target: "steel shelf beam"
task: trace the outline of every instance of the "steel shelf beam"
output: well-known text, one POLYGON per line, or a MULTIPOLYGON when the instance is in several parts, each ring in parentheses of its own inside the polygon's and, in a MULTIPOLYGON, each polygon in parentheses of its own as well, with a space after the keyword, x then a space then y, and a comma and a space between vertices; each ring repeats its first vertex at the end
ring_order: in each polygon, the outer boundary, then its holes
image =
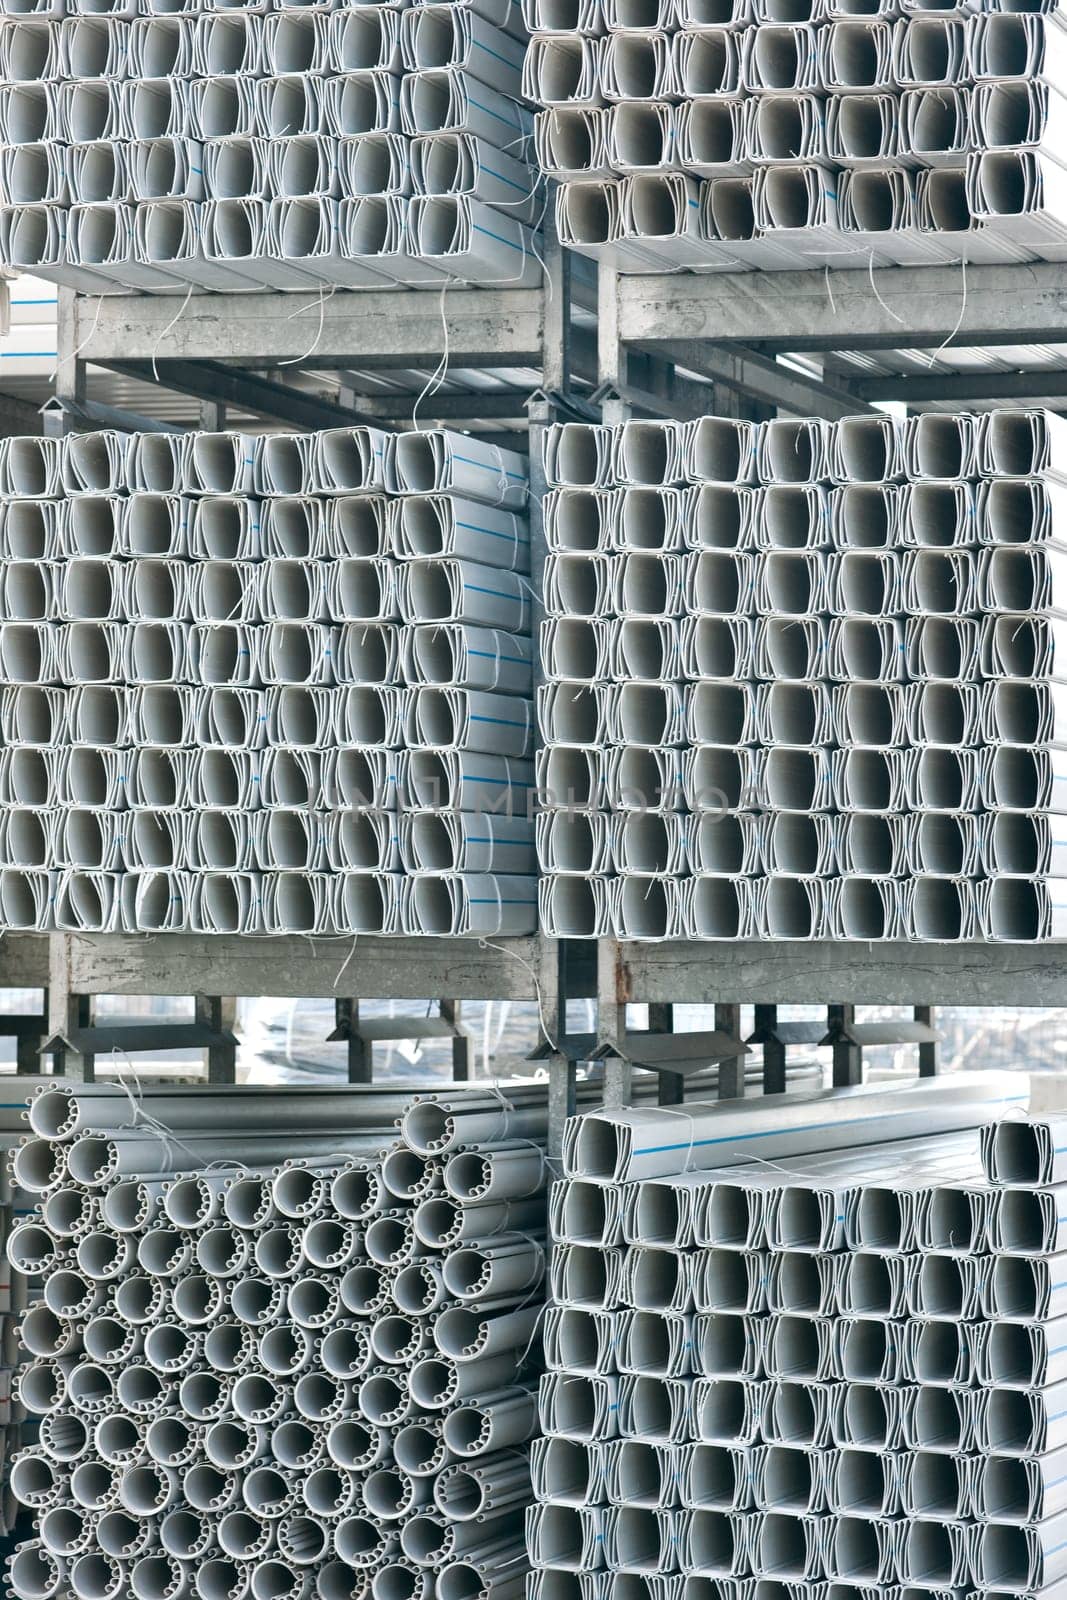
POLYGON ((107 365, 112 362, 186 360, 233 362, 260 369, 287 362, 317 369, 421 366, 445 353, 445 327, 450 365, 490 367, 541 366, 545 300, 541 289, 456 289, 445 294, 390 291, 339 293, 321 300, 312 295, 269 293, 193 295, 183 312, 173 296, 76 297, 70 348, 83 363, 107 365))
POLYGON ((1067 325, 1067 281, 1061 264, 1024 264, 880 269, 876 271, 722 273, 666 276, 627 275, 616 278, 618 340, 645 348, 676 341, 705 340, 720 345, 742 344, 770 352, 941 346, 1062 343, 1067 325))
POLYGON ((6 933, 0 940, 0 988, 42 988, 47 986, 49 969, 48 935, 23 933, 6 933))
POLYGON ((673 942, 642 944, 603 941, 599 954, 599 988, 616 1003, 649 1002, 800 1004, 1007 1006, 1067 1007, 1067 942, 1032 945, 969 943, 939 945, 904 942, 866 943, 841 941, 701 943, 673 942))
POLYGON ((445 995, 455 999, 532 999, 536 996, 535 975, 542 958, 536 938, 502 940, 499 949, 484 947, 476 939, 360 937, 356 939, 196 935, 52 934, 53 987, 59 979, 75 994, 174 995, 207 992, 250 997, 336 998, 340 994, 359 999, 423 999, 445 995))

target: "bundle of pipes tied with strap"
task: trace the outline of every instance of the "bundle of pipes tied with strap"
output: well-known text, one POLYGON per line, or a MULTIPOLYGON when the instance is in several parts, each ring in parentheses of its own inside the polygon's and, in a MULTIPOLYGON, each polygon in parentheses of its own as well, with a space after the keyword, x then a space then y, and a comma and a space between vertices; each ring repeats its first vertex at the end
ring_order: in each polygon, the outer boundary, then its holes
POLYGON ((527 1513, 530 1600, 743 1600, 775 1594, 887 1600, 1063 1594, 1067 1556, 1067 1118, 1026 1121, 1027 1087, 1021 1076, 993 1071, 755 1101, 595 1112, 570 1120, 564 1144, 564 1178, 550 1187, 551 1269, 539 1403, 540 1431, 530 1458, 536 1503, 527 1513))
POLYGON ((17 1394, 26 1414, 39 1419, 36 1439, 12 1461, 12 1491, 37 1524, 10 1561, 9 1592, 26 1600, 354 1600, 519 1600, 527 1571, 522 1514, 530 1494, 528 1442, 535 1430, 545 1258, 547 1091, 543 1082, 414 1093, 383 1089, 63 1086, 43 1084, 28 1102, 29 1134, 11 1152, 12 1181, 35 1209, 11 1231, 8 1259, 27 1284, 17 1394))

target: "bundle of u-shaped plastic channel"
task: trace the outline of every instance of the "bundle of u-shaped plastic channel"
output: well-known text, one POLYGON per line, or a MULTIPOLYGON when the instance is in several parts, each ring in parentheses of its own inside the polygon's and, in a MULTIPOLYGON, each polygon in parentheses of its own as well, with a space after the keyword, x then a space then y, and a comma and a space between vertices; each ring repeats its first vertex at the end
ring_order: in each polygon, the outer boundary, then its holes
POLYGON ((541 926, 560 937, 1041 941, 1067 934, 1067 859, 1057 818, 1065 808, 1063 609, 1067 436, 1062 418, 1040 411, 995 410, 987 414, 771 420, 761 425, 710 417, 688 424, 633 421, 616 428, 564 423, 547 433, 546 560, 539 759, 541 926))
POLYGON ((897 1106, 914 1094, 910 1123, 880 1099, 881 1127, 852 1121, 863 1094, 813 1108, 788 1095, 760 1104, 594 1114, 571 1124, 565 1148, 566 1178, 552 1190, 553 1271, 533 1477, 538 1504, 527 1516, 533 1600, 742 1600, 745 1596, 1057 1595, 1067 1574, 1067 1295, 1062 1265, 1067 1237, 1067 1119, 982 1122, 1013 1094, 1011 1075, 973 1074, 924 1097, 923 1086, 897 1086, 897 1106), (806 1154, 831 1141, 837 1153, 806 1154))
POLYGON ((1060 12, 1039 2, 894 0, 524 0, 531 37, 524 72, 525 93, 543 109, 536 118, 536 150, 543 171, 557 179, 557 228, 564 243, 622 272, 775 270, 1067 259, 1067 185, 1063 177, 1067 43, 1060 12))
POLYGON ((444 430, 393 435, 359 427, 305 435, 109 433, 4 440, 0 452, 0 925, 21 930, 524 935, 535 927, 530 604, 525 458, 444 430))
POLYGON ((335 8, 332 2, 275 7, 267 0, 232 8, 193 3, 139 15, 136 3, 67 8, 61 0, 10 1, 0 17, 0 263, 88 292, 349 288, 441 288, 450 280, 525 288, 541 281, 536 231, 543 207, 537 170, 529 164, 532 117, 519 103, 525 32, 515 0, 458 0, 410 7, 407 0, 335 8))

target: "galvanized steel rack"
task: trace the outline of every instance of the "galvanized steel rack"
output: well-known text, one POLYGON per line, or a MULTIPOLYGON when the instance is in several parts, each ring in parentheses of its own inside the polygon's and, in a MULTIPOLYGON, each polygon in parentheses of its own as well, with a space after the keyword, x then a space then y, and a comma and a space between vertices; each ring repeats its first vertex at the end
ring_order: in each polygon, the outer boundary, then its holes
MULTIPOLYGON (((867 410, 876 399, 948 407, 999 400, 1058 405, 1067 393, 1067 355, 1048 347, 1067 337, 1067 299, 1059 267, 1042 265, 902 269, 826 274, 818 272, 624 278, 602 269, 597 300, 586 263, 562 256, 549 242, 547 286, 538 290, 449 289, 444 296, 374 291, 319 299, 280 294, 194 295, 176 319, 172 297, 60 297, 58 398, 83 427, 106 425, 85 397, 85 371, 91 363, 157 381, 200 400, 206 426, 220 426, 229 405, 302 428, 409 418, 426 369, 447 358, 448 387, 419 406, 423 420, 452 421, 507 443, 531 441, 535 508, 538 496, 536 432, 559 418, 594 415, 590 402, 602 400, 606 415, 767 415, 770 408, 831 418, 867 410), (313 373, 339 374, 337 400, 315 393, 313 373), (951 367, 956 349, 968 351, 962 371, 951 367)), ((670 1032, 674 1002, 714 1003, 716 1030, 706 1048, 720 1059, 720 1093, 744 1092, 739 1005, 754 1002, 767 1089, 784 1087, 785 1050, 796 1043, 832 1047, 836 1082, 859 1081, 864 1043, 879 1043, 852 1014, 856 1003, 911 1006, 915 1017, 897 1036, 917 1046, 924 1075, 937 1070, 936 1003, 1053 1005, 1067 996, 1067 960, 1060 946, 783 944, 562 944, 539 937, 509 941, 506 953, 466 941, 359 939, 349 960, 338 941, 61 935, 7 937, 0 946, 0 975, 6 985, 48 987, 47 1016, 12 1018, 22 1071, 32 1070, 45 1043, 61 1071, 92 1075, 95 1054, 112 1049, 114 1030, 92 1028, 94 995, 195 993, 196 1020, 180 1038, 154 1024, 123 1037, 140 1049, 184 1043, 207 1051, 210 1076, 222 1082, 233 1073, 234 1047, 224 995, 265 994, 334 997, 353 1082, 370 1077, 373 1028, 359 1024, 359 999, 452 996, 422 1030, 453 1038, 456 1076, 467 1074, 456 1001, 490 997, 539 1001, 557 1136, 569 1106, 576 1062, 602 1054, 608 1102, 624 1102, 639 1051, 624 1022, 628 1002, 647 1002, 651 1032, 670 1032), (566 1000, 595 996, 600 1004, 596 1037, 567 1035, 566 1000), (778 1022, 778 1004, 827 1005, 827 1025, 778 1022)), ((684 1075, 659 1060, 662 1099, 684 1096, 684 1075)), ((535 539, 534 586, 544 556, 535 539)))
MULTIPOLYGON (((60 290, 56 405, 45 414, 45 429, 139 426, 137 417, 108 414, 86 396, 87 368, 108 368, 192 396, 201 403, 203 427, 225 427, 226 408, 304 430, 367 423, 409 425, 416 403, 420 422, 454 423, 525 451, 528 420, 542 426, 584 402, 569 400, 573 372, 588 394, 596 380, 595 283, 586 263, 564 260, 550 239, 546 245, 546 282, 540 289, 448 289, 443 295, 377 291, 322 296, 270 293, 195 295, 182 308, 175 296, 85 296, 60 290), (446 382, 439 392, 425 381, 439 362, 446 382), (572 299, 585 306, 585 327, 572 320, 572 299)), ((97 1057, 119 1050, 203 1050, 211 1081, 234 1081, 236 1042, 230 1029, 234 996, 325 998, 335 1001, 335 1040, 345 1043, 350 1082, 371 1081, 374 1042, 403 1037, 450 1039, 454 1077, 468 1077, 468 1040, 462 1026, 461 1002, 474 999, 537 1000, 553 1038, 561 965, 554 943, 534 937, 494 944, 433 938, 339 939, 54 934, 9 936, 0 943, 0 984, 45 990, 43 1013, 0 1019, 0 1027, 17 1035, 19 1071, 39 1072, 41 1051, 67 1076, 92 1078, 97 1057), (195 1021, 96 1026, 93 1002, 100 995, 195 995, 195 1021), (361 999, 422 1000, 437 997, 438 1015, 384 1022, 359 1018, 361 999)), ((595 951, 590 948, 566 967, 573 992, 594 993, 595 951)))
MULTIPOLYGON (((992 403, 1063 409, 1067 388, 1067 299, 1060 267, 1037 263, 863 270, 642 275, 599 270, 598 362, 605 421, 653 410, 683 420, 706 412, 759 419, 781 412, 831 420, 872 410, 876 402, 896 401, 918 409, 981 409, 992 403)), ((910 1006, 915 1020, 894 1030, 897 1042, 916 1044, 923 1076, 938 1071, 938 1044, 933 1007, 940 1005, 1058 1006, 1067 1003, 1067 950, 1063 945, 945 944, 821 942, 630 943, 599 941, 597 986, 602 1042, 620 1044, 628 1002, 648 1003, 652 1029, 670 1030, 674 1002, 715 1004, 717 1028, 737 1037, 740 1004, 756 1006, 756 1027, 749 1042, 763 1044, 765 1089, 783 1089, 785 1050, 795 1044, 831 1046, 836 1084, 861 1081, 863 1045, 890 1041, 854 1018, 855 1005, 910 1006), (778 1022, 778 1005, 827 1005, 828 1027, 778 1022)), ((608 1094, 617 1105, 627 1100, 630 1053, 622 1046, 608 1066, 608 1094)), ((720 1093, 744 1093, 740 1056, 721 1065, 720 1093)), ((682 1099, 685 1080, 664 1071, 660 1098, 682 1099)))

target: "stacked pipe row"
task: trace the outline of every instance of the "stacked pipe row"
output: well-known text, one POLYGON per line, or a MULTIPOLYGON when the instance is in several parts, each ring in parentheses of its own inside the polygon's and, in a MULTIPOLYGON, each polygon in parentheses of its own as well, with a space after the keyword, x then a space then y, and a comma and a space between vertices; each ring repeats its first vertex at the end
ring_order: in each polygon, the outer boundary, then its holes
POLYGON ((950 0, 935 11, 910 0, 615 0, 525 0, 525 15, 531 34, 523 81, 527 98, 545 108, 536 117, 536 151, 543 171, 559 180, 557 226, 563 242, 622 271, 860 268, 872 265, 1067 259, 1067 191, 1063 182, 1065 43, 1061 15, 1038 4, 1017 7, 1000 0, 950 0))
POLYGON ((257 5, 222 11, 197 3, 175 14, 137 15, 138 6, 65 16, 61 0, 23 16, 14 5, 0 26, 0 263, 92 293, 139 290, 440 286, 453 279, 487 285, 534 286, 540 281, 535 231, 541 215, 537 173, 528 160, 532 119, 518 103, 525 34, 514 0, 459 0, 409 7, 406 0, 367 7, 257 5))
POLYGON ((1058 1594, 1067 1570, 1063 1243, 1065 1118, 1046 1123, 998 1122, 977 1133, 1004 1090, 983 1091, 977 1074, 956 1092, 971 1105, 948 1129, 931 1103, 926 1133, 917 1117, 901 1141, 891 1110, 879 1131, 839 1126, 834 1107, 783 1097, 779 1107, 691 1107, 672 1122, 653 1110, 576 1119, 567 1133, 564 1181, 553 1186, 551 1295, 533 1475, 538 1504, 528 1515, 533 1600, 615 1595, 668 1600, 752 1595, 752 1580, 785 1585, 789 1594, 1058 1594), (752 1150, 775 1152, 767 1161, 714 1168, 714 1161, 744 1163, 752 1150), (837 1153, 813 1153, 828 1131, 837 1153))
POLYGON ((566 937, 777 939, 1043 940, 1067 932, 1067 869, 1058 817, 1066 809, 1061 605, 1067 439, 1062 420, 1044 412, 994 411, 982 417, 955 414, 749 423, 708 417, 691 424, 629 422, 615 429, 567 423, 546 435, 546 567, 539 724, 545 747, 538 756, 541 927, 566 937))
POLYGON ((19 1331, 29 1358, 18 1379, 22 1403, 41 1418, 39 1441, 13 1461, 13 1492, 36 1516, 35 1537, 13 1555, 9 1590, 21 1600, 72 1594, 80 1600, 313 1600, 430 1600, 509 1600, 522 1594, 526 1564, 521 1510, 531 1492, 527 1442, 536 1427, 536 1397, 525 1377, 543 1292, 545 1090, 408 1097, 372 1092, 355 1103, 327 1091, 196 1091, 145 1095, 133 1117, 125 1093, 47 1089, 30 1103, 31 1134, 13 1158, 17 1181, 36 1191, 40 1210, 11 1233, 9 1260, 44 1284, 41 1298, 26 1311, 19 1331), (400 1138, 388 1122, 399 1105, 400 1138))
MULTIPOLYGON (((35 1198, 14 1185, 9 1170, 11 1152, 20 1144, 25 1129, 24 1100, 7 1098, 0 1105, 0 1248, 4 1265, 0 1278, 0 1535, 7 1536, 13 1532, 19 1509, 11 1493, 9 1483, 10 1465, 15 1454, 33 1432, 33 1421, 28 1422, 13 1387, 21 1356, 17 1329, 20 1315, 26 1308, 28 1287, 25 1278, 11 1268, 7 1260, 7 1243, 12 1227, 28 1215, 35 1198)), ((34 1080, 23 1076, 20 1080, 20 1096, 28 1093, 34 1080)))
MULTIPOLYGON (((25 1440, 24 1417, 13 1395, 13 1385, 19 1361, 19 1351, 16 1329, 17 1316, 22 1304, 22 1286, 8 1268, 0 1277, 0 1535, 9 1536, 13 1531, 18 1509, 9 1488, 10 1465, 12 1458, 25 1440)), ((0 1181, 0 1240, 6 1256, 6 1243, 14 1222, 22 1212, 5 1174, 0 1181)))
POLYGON ((0 443, 0 925, 21 929, 305 933, 522 934, 533 930, 536 914, 533 825, 526 815, 533 782, 529 563, 525 458, 447 431, 394 435, 358 428, 302 435, 100 433, 0 443))

